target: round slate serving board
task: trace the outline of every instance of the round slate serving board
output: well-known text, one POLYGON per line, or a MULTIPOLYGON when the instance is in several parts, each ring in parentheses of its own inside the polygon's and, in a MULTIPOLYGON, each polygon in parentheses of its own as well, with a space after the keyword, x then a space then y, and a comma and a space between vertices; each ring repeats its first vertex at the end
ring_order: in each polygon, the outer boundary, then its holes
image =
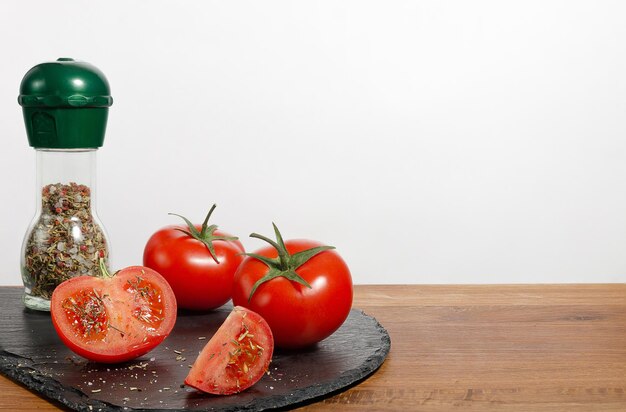
POLYGON ((390 349, 390 338, 385 329, 373 318, 354 308, 340 329, 313 348, 306 351, 275 351, 270 370, 257 384, 240 394, 229 396, 212 396, 182 385, 191 365, 200 351, 233 308, 229 305, 207 314, 180 313, 172 334, 158 347, 146 355, 128 363, 113 365, 91 363, 75 355, 63 345, 52 326, 49 314, 25 310, 20 300, 22 289, 14 287, 1 287, 0 292, 0 372, 48 398, 55 399, 75 410, 96 411, 153 411, 157 410, 214 411, 255 411, 291 407, 317 400, 346 388, 372 374, 383 362, 390 349))

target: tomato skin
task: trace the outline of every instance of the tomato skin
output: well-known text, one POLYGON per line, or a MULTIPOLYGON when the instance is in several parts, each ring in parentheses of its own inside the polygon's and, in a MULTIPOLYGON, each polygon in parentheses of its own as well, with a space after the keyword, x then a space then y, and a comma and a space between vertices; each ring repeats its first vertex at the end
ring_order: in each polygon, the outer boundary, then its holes
MULTIPOLYGON (((172 225, 160 229, 152 235, 145 246, 143 258, 144 266, 152 268, 161 274, 168 282, 173 290, 180 308, 195 310, 209 310, 222 306, 231 298, 234 273, 243 259, 244 247, 238 239, 229 241, 217 240, 213 242, 214 247, 219 264, 214 261, 209 252, 206 245, 179 230, 189 230, 186 226, 178 225, 172 225)), ((217 230, 213 233, 217 236, 233 237, 225 232, 217 230)), ((201 225, 196 225, 197 230, 201 230, 201 225)))
POLYGON ((58 335, 67 347, 77 354, 92 361, 104 363, 117 363, 127 361, 145 354, 157 346, 169 335, 175 324, 177 307, 175 297, 166 280, 153 270, 139 266, 133 266, 121 270, 112 278, 102 278, 87 276, 76 277, 65 281, 54 290, 51 300, 51 318, 58 335), (81 318, 80 313, 85 313, 88 304, 96 304, 102 313, 97 319, 99 333, 86 333, 76 325, 81 318))
MULTIPOLYGON (((233 304, 245 307, 260 314, 268 323, 273 333, 276 346, 286 348, 300 348, 312 345, 326 338, 342 325, 348 315, 352 305, 353 293, 351 274, 345 262, 335 250, 326 250, 313 257, 294 271, 310 284, 310 288, 282 277, 275 278, 260 285, 249 302, 248 298, 254 284, 268 272, 268 267, 260 261, 249 256, 240 265, 235 275, 235 282, 233 290, 233 304)), ((291 255, 304 250, 322 246, 320 242, 300 239, 286 241, 285 245, 291 255)), ((274 258, 278 255, 275 248, 269 246, 254 252, 259 255, 274 258)))
POLYGON ((268 325, 260 315, 242 307, 234 307, 232 311, 198 356, 185 380, 185 384, 205 392, 217 395, 228 395, 240 392, 255 384, 267 370, 271 361, 274 345, 272 333, 268 325))

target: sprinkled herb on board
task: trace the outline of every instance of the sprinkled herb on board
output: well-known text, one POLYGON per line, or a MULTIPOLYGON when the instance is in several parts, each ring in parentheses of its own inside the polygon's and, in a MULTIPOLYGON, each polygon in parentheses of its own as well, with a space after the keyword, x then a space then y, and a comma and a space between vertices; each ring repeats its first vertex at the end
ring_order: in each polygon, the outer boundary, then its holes
POLYGON ((39 220, 35 223, 25 244, 25 259, 22 275, 25 284, 33 296, 49 299, 57 285, 70 278, 85 275, 98 275, 98 258, 108 259, 108 248, 102 229, 94 220, 91 209, 91 192, 88 187, 73 182, 67 185, 59 183, 46 185, 42 190, 41 214, 39 220))

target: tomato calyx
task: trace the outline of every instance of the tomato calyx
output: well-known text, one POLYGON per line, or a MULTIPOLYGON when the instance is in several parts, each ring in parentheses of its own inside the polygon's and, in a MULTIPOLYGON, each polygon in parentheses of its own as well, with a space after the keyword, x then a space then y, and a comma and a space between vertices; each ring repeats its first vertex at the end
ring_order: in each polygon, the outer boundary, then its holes
POLYGON ((117 271, 112 274, 111 275, 107 268, 105 263, 104 258, 99 258, 99 268, 103 278, 110 278, 114 277, 117 273, 119 271, 117 271))
POLYGON ((253 253, 244 253, 244 254, 260 261, 268 266, 269 270, 266 275, 257 281, 252 288, 247 302, 250 302, 255 292, 260 285, 273 279, 279 277, 283 277, 289 280, 300 284, 310 289, 311 285, 296 272, 297 269, 313 257, 326 250, 335 249, 333 246, 320 246, 301 251, 291 255, 287 249, 281 234, 276 225, 272 223, 276 237, 276 241, 262 235, 255 233, 250 234, 251 237, 263 240, 276 249, 278 253, 278 257, 272 258, 253 253))
POLYGON ((188 227, 188 230, 181 229, 177 228, 176 230, 180 231, 204 244, 207 248, 213 260, 218 264, 220 263, 217 258, 213 243, 216 240, 230 241, 237 240, 237 237, 227 236, 218 236, 214 234, 218 227, 218 226, 214 224, 208 225, 208 221, 216 206, 214 203, 206 216, 199 232, 193 223, 182 215, 171 213, 167 214, 177 216, 184 220, 188 227))

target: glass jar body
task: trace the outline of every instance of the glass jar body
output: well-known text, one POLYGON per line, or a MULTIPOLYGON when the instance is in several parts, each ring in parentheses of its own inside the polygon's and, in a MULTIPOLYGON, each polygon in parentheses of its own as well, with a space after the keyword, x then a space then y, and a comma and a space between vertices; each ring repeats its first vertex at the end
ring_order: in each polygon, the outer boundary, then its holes
POLYGON ((96 149, 74 149, 68 150, 36 149, 37 176, 36 191, 36 213, 24 237, 21 256, 21 273, 25 289, 24 296, 25 307, 36 310, 49 310, 52 292, 62 282, 73 277, 86 275, 95 276, 99 274, 99 259, 103 258, 108 267, 109 251, 109 243, 104 229, 96 214, 96 149))

